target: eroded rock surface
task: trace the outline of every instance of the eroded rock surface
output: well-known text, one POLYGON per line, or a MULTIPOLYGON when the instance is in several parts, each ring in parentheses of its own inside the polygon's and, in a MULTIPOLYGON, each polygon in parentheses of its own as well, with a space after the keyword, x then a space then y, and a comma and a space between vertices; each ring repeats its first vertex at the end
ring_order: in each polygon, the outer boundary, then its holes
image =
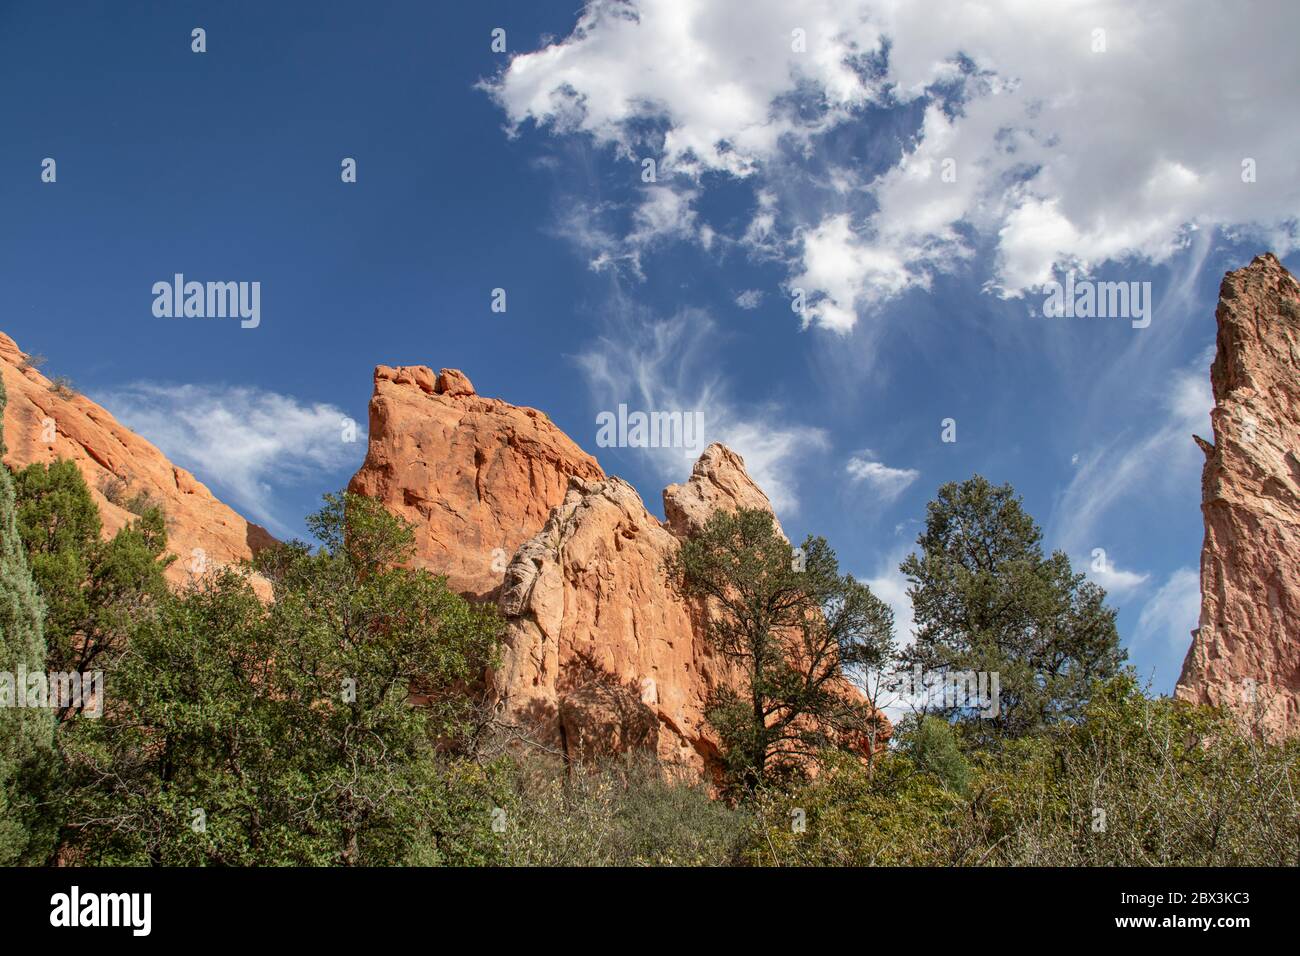
POLYGON ((1217 311, 1217 352, 1210 372, 1216 405, 1212 413, 1213 443, 1197 438, 1206 455, 1201 488, 1205 533, 1201 559, 1201 614, 1177 687, 1177 697, 1198 703, 1226 707, 1273 737, 1300 733, 1300 286, 1274 256, 1266 253, 1223 279, 1217 311))
POLYGON ((585 758, 637 746, 652 748, 664 759, 702 769, 716 747, 703 716, 711 688, 731 675, 693 625, 691 609, 674 589, 663 567, 681 545, 646 509, 633 487, 617 478, 592 481, 572 478, 563 503, 553 511, 544 528, 518 550, 506 572, 499 606, 508 624, 503 663, 494 680, 505 713, 539 742, 585 758), (608 729, 612 712, 633 715, 623 730, 608 729), (652 713, 658 725, 655 734, 643 730, 639 714, 652 713), (573 702, 598 701, 582 711, 573 702))
POLYGON ((444 369, 436 375, 426 366, 378 367, 374 371, 374 391, 369 407, 369 446, 365 461, 350 483, 349 490, 377 499, 415 526, 417 564, 447 577, 452 589, 478 599, 493 599, 514 550, 542 527, 551 509, 563 502, 570 475, 596 480, 605 477, 598 464, 538 410, 478 396, 468 377, 458 370, 444 369))
POLYGON ((59 388, 36 369, 25 365, 26 356, 12 339, 0 332, 0 369, 9 398, 4 413, 5 463, 16 470, 33 463, 69 459, 77 464, 99 509, 105 534, 110 536, 137 517, 124 506, 141 493, 161 505, 167 517, 168 550, 178 556, 165 573, 174 585, 188 580, 196 569, 239 562, 275 540, 263 528, 247 521, 217 498, 188 471, 171 463, 158 448, 116 421, 108 411, 84 396, 59 388))

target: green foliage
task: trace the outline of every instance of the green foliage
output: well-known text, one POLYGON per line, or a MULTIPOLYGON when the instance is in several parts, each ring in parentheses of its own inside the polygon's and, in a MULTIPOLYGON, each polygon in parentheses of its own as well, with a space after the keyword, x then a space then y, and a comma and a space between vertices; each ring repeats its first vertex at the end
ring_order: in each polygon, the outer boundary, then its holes
POLYGON ((496 863, 521 866, 716 866, 734 864, 747 815, 711 798, 705 788, 659 765, 651 756, 630 754, 601 764, 566 768, 554 762, 531 758, 511 767, 507 789, 499 798, 501 832, 493 834, 498 840, 496 863))
POLYGON ((1220 715, 1165 698, 1149 699, 1125 676, 1100 687, 1076 722, 1063 723, 1044 734, 1008 741, 1004 747, 973 753, 965 793, 940 783, 947 773, 913 738, 870 768, 847 761, 791 794, 765 792, 747 841, 749 862, 800 865, 914 865, 1157 866, 1294 865, 1300 858, 1300 742, 1267 745, 1220 715), (790 820, 796 808, 806 813, 806 832, 793 832, 790 820))
POLYGON ((367 498, 331 495, 310 524, 324 545, 316 551, 297 541, 260 554, 256 565, 274 584, 275 602, 265 608, 244 576, 230 569, 215 572, 168 601, 137 634, 111 677, 112 705, 102 720, 77 720, 68 736, 69 763, 82 780, 67 808, 76 850, 86 862, 237 865, 434 863, 469 852, 487 831, 457 821, 469 793, 480 808, 490 780, 456 763, 453 753, 467 726, 473 704, 472 687, 493 660, 501 626, 490 608, 472 607, 429 573, 398 566, 410 556, 411 528, 367 498), (411 706, 412 691, 420 694, 426 706, 411 706))
POLYGON ((899 745, 902 752, 908 755, 918 771, 931 774, 945 787, 955 793, 965 795, 968 791, 971 775, 970 766, 962 751, 952 724, 930 715, 925 715, 904 733, 900 733, 899 745))
MULTIPOLYGON (((1114 611, 1104 605, 1105 592, 1074 572, 1062 551, 1043 557, 1040 531, 1009 485, 995 487, 978 475, 966 482, 944 484, 928 507, 926 526, 918 541, 920 552, 906 558, 900 569, 908 577, 918 637, 907 659, 934 673, 981 672, 999 674, 1000 702, 997 715, 972 721, 967 733, 985 741, 1028 734, 1052 722, 1078 715, 1094 681, 1115 677, 1126 656, 1119 644, 1114 611)), ((944 714, 963 719, 973 717, 969 709, 950 704, 944 714)))
MULTIPOLYGON (((164 555, 166 544, 165 523, 160 509, 149 509, 107 541, 102 540, 100 515, 77 465, 69 460, 34 464, 15 474, 18 528, 35 578, 48 610, 45 623, 49 670, 83 672, 105 668, 125 645, 132 630, 145 618, 147 610, 167 592, 162 572, 173 558, 164 555)), ((58 714, 62 720, 71 714, 66 708, 58 714)))
POLYGON ((856 745, 873 734, 877 721, 869 708, 853 702, 845 693, 844 672, 880 666, 892 650, 892 611, 851 575, 840 575, 836 556, 824 539, 808 537, 797 562, 792 547, 777 531, 769 512, 743 509, 735 514, 716 511, 702 531, 684 544, 670 569, 686 595, 708 602, 707 639, 744 674, 745 688, 739 693, 726 686, 717 689, 708 716, 720 734, 730 783, 749 792, 771 779, 795 775, 808 759, 819 759, 827 748, 856 745))
POLYGON ((892 752, 869 767, 853 757, 842 757, 827 766, 822 774, 795 790, 787 792, 767 787, 753 802, 754 815, 742 856, 747 864, 769 866, 921 866, 961 862, 950 845, 954 819, 960 815, 964 800, 943 787, 932 775, 918 771, 907 756, 892 752))
MULTIPOLYGON (((38 818, 33 780, 42 776, 52 758, 53 724, 47 711, 14 706, 18 695, 26 693, 26 687, 11 686, 15 699, 0 701, 0 866, 41 860, 48 848, 49 823, 38 818)), ((43 605, 29 570, 18 531, 14 488, 8 469, 0 464, 0 670, 16 685, 19 670, 35 672, 44 671, 43 605)), ((4 455, 3 414, 6 398, 4 386, 0 379, 0 455, 4 455)))
POLYGON ((1030 743, 1019 764, 1001 764, 988 799, 999 806, 988 827, 977 830, 972 839, 1007 839, 998 849, 999 862, 1021 865, 1224 866, 1253 865, 1275 866, 1300 864, 1300 741, 1269 745, 1225 716, 1166 698, 1147 698, 1127 676, 1108 683, 1087 706, 1082 722, 1058 727, 1044 740, 1030 743))

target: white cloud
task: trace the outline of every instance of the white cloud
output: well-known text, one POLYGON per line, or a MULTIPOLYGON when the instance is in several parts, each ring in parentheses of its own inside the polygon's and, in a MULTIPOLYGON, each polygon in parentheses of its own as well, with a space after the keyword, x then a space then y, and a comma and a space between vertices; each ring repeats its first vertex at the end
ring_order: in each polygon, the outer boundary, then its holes
POLYGON ((1126 0, 1096 0, 1064 4, 1006 0, 940 0, 923 4, 880 0, 590 0, 570 36, 518 57, 488 86, 513 129, 530 120, 558 131, 585 133, 631 160, 656 154, 662 170, 706 187, 705 172, 750 180, 761 203, 740 241, 785 259, 791 286, 803 286, 817 302, 807 320, 841 333, 853 328, 860 315, 991 244, 994 256, 985 276, 990 292, 1019 296, 1067 264, 1089 271, 1106 262, 1135 258, 1160 263, 1188 244, 1189 227, 1251 233, 1283 255, 1296 246, 1300 198, 1300 161, 1293 126, 1276 120, 1291 113, 1300 67, 1292 49, 1300 7, 1278 3, 1246 18, 1228 4, 1132 4, 1126 0), (868 121, 865 107, 901 105, 923 100, 923 120, 892 166, 874 179, 864 179, 855 159, 824 148, 817 135, 847 123, 868 121), (785 188, 791 163, 809 171, 824 187, 812 194, 785 188), (1242 182, 1242 166, 1252 160, 1258 182, 1242 182), (793 30, 805 31, 805 52, 791 44, 793 30), (1104 30, 1104 52, 1095 48, 1098 28, 1104 30))
POLYGON ((1090 559, 1082 559, 1076 565, 1081 564, 1086 567, 1086 574, 1093 582, 1105 589, 1110 597, 1116 599, 1124 597, 1136 591, 1149 579, 1149 575, 1119 568, 1113 561, 1107 559, 1103 565, 1094 566, 1090 559))
POLYGON ((1134 495, 1150 495, 1158 482, 1179 476, 1191 477, 1205 460, 1190 436, 1194 433, 1211 434, 1209 413, 1214 403, 1207 372, 1210 356, 1206 353, 1172 376, 1162 399, 1163 416, 1157 428, 1137 437, 1121 436, 1080 461, 1053 514, 1060 546, 1070 554, 1087 553, 1099 545, 1094 536, 1103 516, 1116 504, 1134 495))
POLYGON ((739 308, 746 310, 753 310, 758 308, 764 297, 764 291, 757 289, 749 289, 743 291, 736 296, 735 303, 739 308))
POLYGON ((854 482, 866 485, 881 503, 888 503, 897 499, 919 476, 919 471, 912 469, 902 469, 890 467, 872 459, 868 451, 850 458, 846 465, 846 471, 854 482))
POLYGON ((717 331, 707 312, 688 308, 667 319, 653 318, 617 294, 605 314, 607 333, 577 359, 600 410, 615 411, 621 402, 630 410, 702 412, 705 432, 699 448, 640 448, 664 481, 683 481, 706 443, 720 441, 744 457, 747 471, 767 495, 778 514, 790 514, 798 509, 797 466, 811 453, 825 449, 829 443, 823 430, 787 421, 781 407, 732 401, 727 384, 709 361, 717 331))
POLYGON ((862 241, 850 227, 848 214, 830 216, 802 236, 802 269, 789 280, 791 289, 803 289, 813 299, 806 304, 803 321, 805 326, 814 323, 830 330, 843 333, 851 330, 857 321, 857 306, 863 303, 875 303, 898 294, 910 285, 925 282, 924 278, 911 272, 898 252, 881 243, 862 241))
POLYGON ((588 267, 597 272, 622 266, 638 279, 644 278, 642 259, 647 251, 669 240, 696 240, 707 249, 712 243, 714 234, 711 227, 698 225, 692 204, 698 194, 696 190, 665 185, 650 185, 641 190, 639 201, 632 213, 630 230, 622 234, 608 223, 619 210, 614 204, 576 201, 568 205, 560 224, 559 233, 577 246, 588 258, 588 267))
POLYGON ((1166 582, 1143 606, 1134 636, 1134 644, 1154 654, 1186 651, 1191 641, 1191 632, 1198 626, 1201 602, 1199 574, 1191 566, 1174 570, 1166 582))
POLYGON ((337 407, 324 403, 305 404, 290 396, 251 387, 208 385, 176 385, 139 381, 98 395, 96 400, 112 410, 115 417, 159 447, 168 458, 194 472, 205 483, 223 493, 238 510, 282 535, 285 525, 272 514, 275 487, 290 487, 360 460, 367 446, 364 425, 357 422, 355 443, 344 441, 343 421, 349 417, 337 407))
MULTIPOLYGON (((894 614, 895 636, 898 647, 905 650, 915 642, 915 624, 912 604, 907 592, 910 583, 898 568, 912 550, 910 546, 893 550, 879 564, 873 577, 858 578, 871 589, 873 594, 890 607, 894 614)), ((889 718, 896 722, 911 711, 911 703, 905 698, 885 693, 878 702, 889 718)))
POLYGON ((852 13, 844 14, 840 0, 812 0, 796 6, 780 0, 753 0, 732 3, 697 0, 637 0, 631 3, 589 2, 569 37, 537 51, 513 57, 505 73, 488 86, 514 128, 528 120, 563 131, 581 130, 634 156, 643 142, 638 130, 649 117, 668 120, 659 167, 688 172, 721 171, 744 177, 774 153, 783 135, 804 137, 847 116, 850 108, 869 102, 875 91, 851 60, 878 47, 879 35, 869 23, 852 13), (826 98, 825 115, 810 123, 782 101, 804 85, 826 98), (795 52, 793 30, 805 31, 806 52, 795 52))

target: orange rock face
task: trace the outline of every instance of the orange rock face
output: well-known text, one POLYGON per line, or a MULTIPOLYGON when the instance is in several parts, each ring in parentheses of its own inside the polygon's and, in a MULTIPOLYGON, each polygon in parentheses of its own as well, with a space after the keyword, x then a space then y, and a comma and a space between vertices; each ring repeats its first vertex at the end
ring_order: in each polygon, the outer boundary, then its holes
POLYGON ((1201 561, 1202 613, 1175 692, 1180 699, 1227 708, 1273 737, 1300 733, 1300 285, 1270 253, 1224 278, 1217 310, 1217 352, 1210 372, 1216 405, 1212 413, 1214 444, 1197 439, 1207 456, 1202 481, 1205 533, 1201 561))
POLYGON ((630 484, 612 477, 538 411, 478 396, 468 378, 456 370, 381 366, 376 369, 367 459, 348 487, 375 498, 416 526, 417 565, 447 576, 451 588, 475 600, 496 599, 506 623, 502 665, 489 681, 501 716, 521 737, 578 760, 636 749, 652 750, 666 761, 704 771, 717 757, 717 741, 704 716, 712 691, 724 681, 735 686, 736 675, 707 642, 702 624, 706 612, 681 598, 664 569, 685 538, 699 530, 716 509, 771 508, 767 498, 747 474, 740 456, 715 443, 704 452, 688 481, 664 491, 666 523, 652 516, 630 484))
POLYGON ((25 356, 12 339, 0 332, 0 371, 9 397, 4 414, 5 463, 16 470, 33 463, 69 459, 77 464, 101 513, 105 534, 110 536, 136 517, 119 503, 143 492, 162 506, 167 518, 168 550, 180 557, 168 569, 167 578, 175 584, 188 580, 194 570, 249 559, 254 551, 275 541, 266 530, 247 521, 216 498, 189 472, 172 464, 156 447, 120 424, 105 409, 81 395, 54 391, 52 382, 34 368, 24 367, 25 356))
MULTIPOLYGON (((740 509, 759 509, 771 513, 773 509, 766 495, 748 475, 741 457, 720 443, 712 443, 704 452, 693 467, 691 478, 687 482, 668 486, 663 493, 663 503, 668 527, 678 537, 683 539, 699 532, 716 510, 734 512, 740 509)), ((773 512, 773 520, 778 531, 782 533, 773 512)))
POLYGON ((595 480, 605 476, 593 457, 582 451, 540 411, 478 396, 468 378, 459 371, 445 369, 435 376, 427 366, 380 367, 375 368, 373 394, 369 407, 369 447, 365 461, 348 486, 350 490, 376 499, 415 525, 417 564, 447 577, 451 589, 478 599, 495 598, 511 554, 544 524, 551 509, 563 502, 570 475, 595 480))
POLYGON ((623 750, 629 742, 656 750, 662 759, 702 769, 717 748, 703 717, 710 689, 731 675, 693 625, 691 607, 674 590, 663 567, 681 545, 649 512, 633 488, 619 478, 589 481, 574 477, 562 505, 553 511, 544 528, 518 550, 506 573, 499 605, 507 623, 503 663, 494 680, 503 712, 522 732, 544 745, 580 757, 623 750), (643 733, 639 719, 632 722, 636 732, 604 730, 615 713, 638 714, 647 709, 656 719, 655 733, 643 733), (604 742, 604 750, 593 749, 592 742, 604 742))

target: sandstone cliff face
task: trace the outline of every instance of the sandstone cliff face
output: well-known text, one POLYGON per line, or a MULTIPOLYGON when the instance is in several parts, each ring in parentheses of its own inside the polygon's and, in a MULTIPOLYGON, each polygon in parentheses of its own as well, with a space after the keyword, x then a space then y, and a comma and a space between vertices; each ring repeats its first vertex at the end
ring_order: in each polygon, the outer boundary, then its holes
POLYGON ((699 530, 716 509, 772 508, 736 454, 716 443, 704 451, 688 481, 664 491, 666 523, 652 516, 630 484, 612 477, 538 411, 479 396, 462 372, 379 366, 370 408, 370 448, 349 489, 375 498, 416 525, 417 564, 447 577, 451 588, 474 599, 496 599, 506 622, 502 666, 489 678, 499 717, 521 737, 573 759, 589 759, 636 749, 652 750, 669 762, 704 772, 717 756, 717 741, 704 716, 715 687, 737 681, 737 675, 708 645, 703 624, 707 610, 681 598, 664 569, 685 538, 699 530))
POLYGON ((504 715, 534 740, 574 757, 590 757, 640 747, 655 750, 662 759, 702 769, 717 749, 703 718, 710 689, 731 677, 724 662, 712 653, 692 619, 692 608, 675 592, 663 568, 680 544, 647 510, 633 488, 619 478, 594 481, 573 478, 562 505, 554 510, 542 530, 518 550, 507 571, 499 605, 508 624, 502 666, 494 678, 504 715))
POLYGON ((1210 372, 1216 405, 1212 413, 1214 444, 1197 439, 1207 456, 1202 481, 1205 533, 1201 562, 1202 613, 1175 692, 1180 699, 1227 708, 1252 722, 1259 720, 1266 736, 1292 735, 1300 731, 1300 287, 1273 255, 1266 254, 1223 279, 1217 311, 1217 353, 1210 372))
POLYGON ((701 531, 711 515, 718 510, 734 512, 740 509, 758 509, 772 513, 777 530, 784 536, 767 496, 748 475, 741 457, 722 444, 712 443, 697 461, 687 482, 668 486, 662 494, 667 527, 679 538, 684 539, 701 531))
POLYGON ((51 381, 35 369, 22 367, 25 356, 12 339, 0 332, 0 370, 9 398, 4 414, 7 465, 17 470, 33 463, 69 459, 77 464, 101 513, 105 534, 110 536, 136 517, 119 503, 143 492, 161 505, 167 517, 168 550, 179 557, 166 572, 172 584, 189 580, 192 570, 244 560, 274 540, 263 528, 250 523, 217 499, 188 471, 172 464, 156 447, 118 423, 107 411, 82 395, 53 392, 51 381), (116 500, 112 502, 104 495, 107 488, 116 500))
POLYGON ((415 525, 418 564, 446 576, 453 590, 480 599, 495 597, 511 554, 544 524, 551 509, 563 502, 571 475, 594 481, 605 477, 598 464, 539 411, 477 396, 468 378, 459 371, 445 369, 436 375, 425 366, 396 367, 378 366, 374 374, 374 390, 369 409, 369 448, 365 462, 349 484, 349 490, 375 498, 415 525))

